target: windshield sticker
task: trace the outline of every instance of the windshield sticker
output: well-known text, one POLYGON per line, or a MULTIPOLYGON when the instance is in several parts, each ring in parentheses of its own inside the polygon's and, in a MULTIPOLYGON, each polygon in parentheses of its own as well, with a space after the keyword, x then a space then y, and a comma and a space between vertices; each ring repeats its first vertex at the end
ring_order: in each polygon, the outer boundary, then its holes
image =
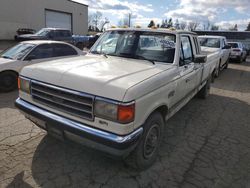
POLYGON ((163 48, 175 48, 175 42, 168 40, 161 40, 160 42, 163 48))

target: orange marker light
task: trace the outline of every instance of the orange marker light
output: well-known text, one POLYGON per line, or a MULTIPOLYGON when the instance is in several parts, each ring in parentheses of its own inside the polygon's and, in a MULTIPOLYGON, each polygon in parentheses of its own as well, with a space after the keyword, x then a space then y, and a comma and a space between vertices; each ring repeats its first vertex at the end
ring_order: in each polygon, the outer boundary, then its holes
POLYGON ((133 105, 124 106, 122 105, 118 105, 118 121, 122 123, 129 123, 133 121, 134 120, 135 112, 135 104, 131 104, 133 105))
POLYGON ((18 87, 19 91, 21 87, 21 81, 19 76, 18 78, 18 87))

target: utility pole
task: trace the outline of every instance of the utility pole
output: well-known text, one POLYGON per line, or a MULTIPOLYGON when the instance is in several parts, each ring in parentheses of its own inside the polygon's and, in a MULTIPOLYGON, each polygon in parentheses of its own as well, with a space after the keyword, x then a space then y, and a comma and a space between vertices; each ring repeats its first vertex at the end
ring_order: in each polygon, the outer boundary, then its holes
POLYGON ((128 23, 128 27, 131 27, 131 13, 129 13, 128 23))

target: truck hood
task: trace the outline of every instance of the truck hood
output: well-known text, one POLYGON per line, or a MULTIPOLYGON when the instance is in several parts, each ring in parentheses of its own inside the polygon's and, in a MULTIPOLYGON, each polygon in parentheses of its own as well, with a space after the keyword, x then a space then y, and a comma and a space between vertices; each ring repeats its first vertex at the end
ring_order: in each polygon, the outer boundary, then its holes
POLYGON ((15 61, 15 60, 5 58, 1 58, 0 56, 0 66, 7 63, 15 61))
POLYGON ((220 50, 219 48, 203 47, 201 47, 201 51, 207 53, 208 54, 216 52, 220 50))
POLYGON ((21 75, 33 79, 58 86, 95 95, 120 101, 122 101, 126 93, 127 89, 161 72, 171 68, 173 64, 155 64, 155 65, 148 61, 114 57, 108 57, 93 55, 88 55, 84 57, 65 58, 60 60, 56 60, 26 67, 21 71, 21 75))

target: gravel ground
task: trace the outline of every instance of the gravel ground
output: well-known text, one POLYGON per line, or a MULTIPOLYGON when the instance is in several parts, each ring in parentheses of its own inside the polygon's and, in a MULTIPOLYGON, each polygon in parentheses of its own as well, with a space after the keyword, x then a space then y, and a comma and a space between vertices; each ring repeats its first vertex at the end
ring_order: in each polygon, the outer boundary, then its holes
POLYGON ((12 104, 17 97, 17 92, 0 94, 0 187, 97 187, 166 187, 195 188, 199 187, 216 188, 250 188, 250 62, 241 64, 230 64, 229 68, 223 72, 213 85, 210 96, 207 100, 193 99, 181 110, 167 122, 164 139, 161 147, 160 156, 156 163, 149 170, 138 172, 129 168, 122 162, 104 156, 100 153, 83 147, 73 143, 64 143, 46 135, 46 133, 24 118, 12 104))

